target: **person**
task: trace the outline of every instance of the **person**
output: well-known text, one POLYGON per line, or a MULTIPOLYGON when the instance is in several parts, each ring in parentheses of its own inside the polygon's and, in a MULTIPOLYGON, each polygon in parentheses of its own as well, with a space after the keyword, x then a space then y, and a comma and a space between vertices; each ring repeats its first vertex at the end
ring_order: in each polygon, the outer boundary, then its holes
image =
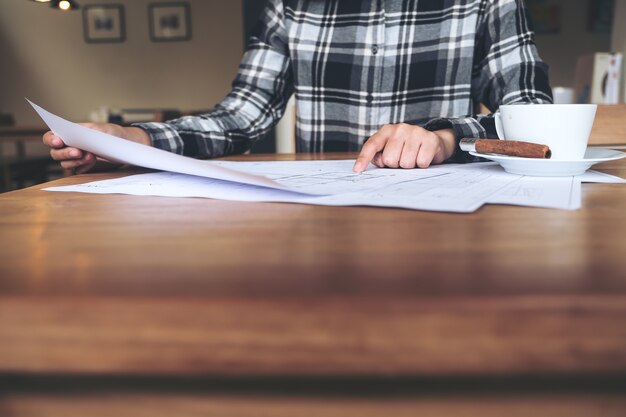
MULTIPOLYGON (((289 97, 295 92, 297 107, 296 150, 303 152, 361 151, 353 167, 357 173, 365 170, 370 162, 379 167, 402 168, 424 168, 447 161, 466 162, 475 159, 459 149, 458 142, 465 137, 496 137, 492 116, 472 116, 478 102, 495 111, 501 104, 524 103, 552 103, 547 66, 538 55, 523 0, 268 0, 232 86, 231 92, 207 114, 188 116, 162 123, 142 123, 127 127, 109 124, 92 124, 87 126, 124 138, 180 154, 197 157, 214 157, 245 152, 280 120, 289 97)), ((93 168, 98 159, 95 155, 65 145, 61 139, 48 131, 42 140, 51 147, 51 156, 64 167, 84 172, 93 168)))

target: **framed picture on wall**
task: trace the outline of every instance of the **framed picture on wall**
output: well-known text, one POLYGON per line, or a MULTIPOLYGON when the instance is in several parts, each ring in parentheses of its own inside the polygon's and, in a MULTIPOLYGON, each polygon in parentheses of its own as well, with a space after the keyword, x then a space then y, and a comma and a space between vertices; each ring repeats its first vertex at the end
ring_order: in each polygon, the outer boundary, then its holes
POLYGON ((148 6, 150 37, 152 41, 158 42, 185 41, 191 39, 191 28, 190 7, 188 3, 182 2, 176 2, 172 3, 155 3, 148 6))
POLYGON ((85 5, 83 8, 83 20, 84 38, 87 43, 107 43, 124 42, 126 35, 125 30, 124 9, 122 5, 114 4, 107 4, 105 5, 85 5))

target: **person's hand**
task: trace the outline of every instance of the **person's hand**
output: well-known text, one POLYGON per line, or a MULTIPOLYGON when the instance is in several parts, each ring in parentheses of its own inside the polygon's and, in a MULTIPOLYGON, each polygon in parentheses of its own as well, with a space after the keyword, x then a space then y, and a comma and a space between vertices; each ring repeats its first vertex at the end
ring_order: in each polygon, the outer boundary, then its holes
POLYGON ((365 171, 370 162, 380 168, 426 168, 433 164, 439 164, 450 158, 454 153, 456 146, 454 131, 450 129, 441 130, 432 132, 418 126, 403 123, 392 125, 386 125, 365 142, 353 168, 354 172, 360 173, 365 171))
MULTIPOLYGON (((115 165, 91 153, 77 148, 66 146, 62 139, 51 132, 46 132, 43 137, 43 142, 51 148, 50 154, 53 159, 60 162, 60 165, 65 169, 69 169, 78 174, 86 172, 92 169, 99 162, 104 164, 115 165)), ((106 123, 82 123, 83 126, 122 138, 147 145, 151 146, 151 140, 148 134, 144 130, 134 127, 123 127, 118 125, 106 123)))

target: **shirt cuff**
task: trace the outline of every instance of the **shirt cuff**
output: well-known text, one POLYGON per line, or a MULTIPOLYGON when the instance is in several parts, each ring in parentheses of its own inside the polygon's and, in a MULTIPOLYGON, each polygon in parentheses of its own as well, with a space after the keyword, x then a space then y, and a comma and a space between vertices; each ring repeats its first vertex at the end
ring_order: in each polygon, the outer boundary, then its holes
POLYGON ((182 155, 184 146, 181 137, 175 129, 166 123, 148 122, 150 123, 135 123, 131 125, 140 128, 146 131, 150 137, 152 142, 152 146, 159 149, 182 155))
POLYGON ((486 137, 487 132, 477 119, 469 117, 463 118, 441 118, 432 120, 423 127, 427 130, 432 131, 447 129, 453 129, 456 140, 456 147, 454 155, 447 162, 463 163, 472 162, 478 162, 484 159, 472 156, 467 152, 461 150, 459 144, 461 139, 466 138, 482 138, 486 137))

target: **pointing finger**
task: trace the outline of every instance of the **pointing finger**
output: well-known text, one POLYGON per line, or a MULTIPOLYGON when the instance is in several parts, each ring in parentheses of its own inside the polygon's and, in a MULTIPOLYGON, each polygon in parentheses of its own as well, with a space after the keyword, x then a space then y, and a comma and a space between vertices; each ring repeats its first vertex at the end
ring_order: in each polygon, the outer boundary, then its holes
POLYGON ((353 168, 353 172, 361 173, 365 170, 376 154, 384 149, 388 139, 387 129, 383 128, 367 140, 363 146, 353 168))

